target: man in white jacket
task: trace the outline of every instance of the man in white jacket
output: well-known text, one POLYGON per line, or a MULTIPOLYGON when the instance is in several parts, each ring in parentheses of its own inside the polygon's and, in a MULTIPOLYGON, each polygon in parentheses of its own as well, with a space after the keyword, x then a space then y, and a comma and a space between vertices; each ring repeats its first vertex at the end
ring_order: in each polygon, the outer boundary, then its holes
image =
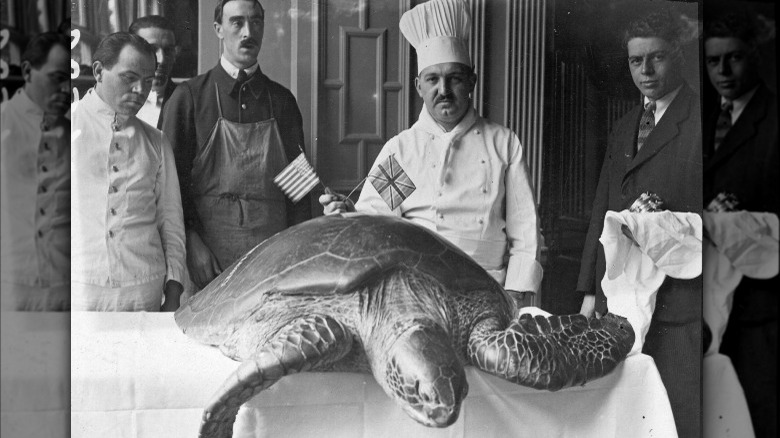
POLYGON ((11 99, 0 106, 0 128, 2 132, 2 144, 0 162, 0 242, 0 269, 2 309, 24 311, 68 311, 70 306, 70 122, 65 116, 70 104, 70 84, 69 43, 66 36, 55 32, 47 32, 32 38, 22 56, 22 75, 26 84, 11 99))
POLYGON ((170 144, 162 132, 138 119, 135 115, 144 103, 151 88, 155 73, 155 50, 140 36, 119 32, 108 36, 100 43, 94 55, 93 71, 97 84, 72 109, 72 264, 72 310, 121 311, 160 311, 163 293, 166 298, 161 310, 170 311, 178 309, 185 263, 184 231, 179 186, 170 144))
POLYGON ((369 175, 384 171, 386 160, 395 160, 416 189, 400 198, 400 205, 386 202, 383 196, 385 190, 368 183, 363 187, 359 200, 354 206, 342 195, 326 194, 319 198, 326 214, 354 210, 375 214, 397 215, 435 231, 467 253, 504 286, 519 308, 531 305, 542 278, 542 268, 538 261, 540 237, 535 201, 523 149, 516 135, 509 129, 491 122, 476 114, 470 96, 476 82, 468 51, 469 17, 465 3, 457 0, 434 0, 418 6, 404 14, 399 25, 403 34, 416 49, 418 57, 418 76, 415 80, 415 87, 425 104, 417 123, 387 142, 378 156, 369 175))

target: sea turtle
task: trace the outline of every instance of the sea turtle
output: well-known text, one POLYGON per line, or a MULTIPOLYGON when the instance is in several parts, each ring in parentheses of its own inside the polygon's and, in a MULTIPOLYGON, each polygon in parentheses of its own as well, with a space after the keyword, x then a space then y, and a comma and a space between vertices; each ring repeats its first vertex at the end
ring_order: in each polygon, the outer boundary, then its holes
POLYGON ((463 366, 469 365, 521 385, 550 391, 581 384, 609 373, 623 360, 634 342, 634 332, 626 319, 612 314, 590 320, 583 316, 512 316, 516 310, 502 287, 466 254, 433 232, 400 218, 384 216, 346 214, 313 219, 276 234, 244 255, 175 313, 176 322, 187 335, 218 348, 231 359, 243 361, 204 408, 200 437, 230 437, 239 406, 289 373, 308 371, 346 371, 371 372, 383 390, 415 420, 427 426, 445 427, 455 422, 468 387, 463 366))

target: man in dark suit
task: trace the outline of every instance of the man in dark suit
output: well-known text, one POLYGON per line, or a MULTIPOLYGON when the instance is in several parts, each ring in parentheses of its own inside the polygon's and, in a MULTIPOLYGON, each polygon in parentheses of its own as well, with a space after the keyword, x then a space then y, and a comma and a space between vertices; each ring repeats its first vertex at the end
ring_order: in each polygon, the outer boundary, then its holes
MULTIPOLYGON (((778 153, 778 125, 776 96, 768 89, 759 77, 758 32, 761 24, 742 13, 731 13, 707 22, 705 38, 705 58, 708 75, 719 96, 719 106, 710 109, 705 120, 704 138, 706 151, 704 177, 705 200, 709 201, 721 192, 729 192, 735 195, 739 203, 738 208, 750 211, 778 213, 780 198, 777 191, 778 171, 780 160, 778 153)), ((767 280, 743 278, 735 291, 733 307, 720 351, 730 357, 743 387, 757 437, 777 437, 777 341, 779 280, 777 276, 767 280)))
MULTIPOLYGON (((628 65, 635 84, 643 96, 643 102, 618 121, 610 137, 593 204, 591 219, 583 253, 577 290, 584 295, 581 313, 588 316, 605 313, 607 302, 600 285, 606 266, 603 248, 599 242, 606 212, 626 210, 644 192, 653 192, 663 200, 666 208, 672 211, 702 213, 702 167, 700 107, 699 98, 685 82, 681 74, 684 61, 681 47, 685 27, 679 18, 670 13, 657 11, 630 24, 624 39, 628 55, 628 65)), ((680 437, 698 437, 700 433, 700 390, 702 341, 701 328, 701 277, 691 280, 680 280, 667 277, 657 293, 656 306, 642 352, 653 356, 668 393, 680 437)))

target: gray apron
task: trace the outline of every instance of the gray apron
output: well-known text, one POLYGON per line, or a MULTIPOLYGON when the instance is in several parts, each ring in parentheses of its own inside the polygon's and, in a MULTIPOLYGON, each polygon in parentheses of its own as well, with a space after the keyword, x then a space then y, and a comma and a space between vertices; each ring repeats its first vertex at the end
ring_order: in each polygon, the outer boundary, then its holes
POLYGON ((250 123, 231 122, 223 117, 218 89, 215 85, 219 117, 211 131, 208 140, 199 150, 194 160, 192 174, 194 202, 202 227, 198 234, 216 257, 221 268, 225 269, 259 243, 287 227, 286 195, 273 183, 273 178, 287 166, 288 162, 273 111, 273 105, 268 94, 271 116, 268 120, 250 123))

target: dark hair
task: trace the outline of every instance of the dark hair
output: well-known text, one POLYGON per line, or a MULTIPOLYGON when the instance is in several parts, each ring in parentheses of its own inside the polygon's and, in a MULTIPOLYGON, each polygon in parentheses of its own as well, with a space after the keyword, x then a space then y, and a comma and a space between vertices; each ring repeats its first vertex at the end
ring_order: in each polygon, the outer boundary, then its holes
POLYGON ((170 31, 175 32, 174 27, 168 19, 159 15, 147 15, 149 16, 140 17, 132 22, 128 30, 131 33, 137 35, 141 29, 150 28, 158 28, 170 31))
POLYGON ((680 16, 671 10, 663 11, 653 12, 630 23, 624 34, 623 44, 625 48, 629 40, 636 38, 660 38, 672 45, 676 52, 682 45, 686 28, 680 16))
POLYGON ((760 25, 756 20, 745 13, 731 12, 714 19, 705 21, 705 29, 704 38, 705 42, 708 38, 719 37, 726 38, 731 37, 739 39, 753 49, 757 48, 758 44, 758 34, 760 25))
POLYGON ((252 1, 260 7, 264 19, 265 10, 259 0, 220 0, 215 8, 214 21, 221 24, 223 16, 223 9, 225 4, 231 1, 252 1))
POLYGON ((38 69, 45 63, 52 48, 57 45, 63 46, 66 50, 70 51, 70 44, 69 37, 59 32, 49 31, 40 34, 34 37, 27 45, 21 57, 22 62, 28 61, 32 67, 38 69))
POLYGON ((100 61, 104 68, 110 69, 115 65, 118 60, 120 53, 125 46, 130 45, 141 52, 149 55, 156 61, 155 49, 144 39, 137 35, 126 32, 116 32, 105 37, 99 44, 93 56, 93 61, 100 61))

